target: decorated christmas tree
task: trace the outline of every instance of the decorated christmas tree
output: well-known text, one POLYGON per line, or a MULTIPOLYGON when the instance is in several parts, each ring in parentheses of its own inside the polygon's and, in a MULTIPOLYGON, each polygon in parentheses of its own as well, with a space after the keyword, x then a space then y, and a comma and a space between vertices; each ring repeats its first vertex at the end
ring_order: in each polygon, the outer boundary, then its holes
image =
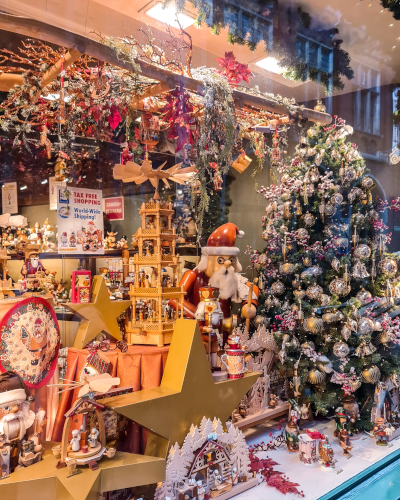
POLYGON ((296 148, 295 156, 279 165, 280 183, 260 190, 267 201, 262 236, 267 244, 261 253, 249 247, 253 265, 257 273, 257 283, 261 291, 258 314, 270 319, 275 339, 280 349, 279 357, 282 367, 292 378, 292 389, 301 402, 311 402, 315 413, 326 415, 341 406, 352 408, 355 419, 354 428, 371 429, 371 411, 376 403, 376 395, 388 379, 398 388, 398 361, 389 348, 398 342, 399 330, 393 309, 398 293, 399 279, 395 257, 386 252, 391 236, 380 217, 387 209, 397 209, 398 199, 390 205, 373 196, 374 182, 365 170, 365 163, 355 144, 347 140, 353 129, 338 117, 331 126, 325 127, 317 124, 305 131, 296 148))

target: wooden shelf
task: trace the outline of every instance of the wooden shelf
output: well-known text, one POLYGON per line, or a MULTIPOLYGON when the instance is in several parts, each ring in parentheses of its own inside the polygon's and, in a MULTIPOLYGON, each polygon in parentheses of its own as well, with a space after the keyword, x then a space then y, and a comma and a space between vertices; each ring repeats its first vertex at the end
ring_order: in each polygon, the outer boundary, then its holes
POLYGON ((242 429, 254 426, 271 419, 281 415, 287 414, 290 409, 290 404, 286 402, 281 405, 275 408, 269 408, 262 411, 256 412, 255 414, 245 417, 241 420, 233 424, 237 429, 242 429))

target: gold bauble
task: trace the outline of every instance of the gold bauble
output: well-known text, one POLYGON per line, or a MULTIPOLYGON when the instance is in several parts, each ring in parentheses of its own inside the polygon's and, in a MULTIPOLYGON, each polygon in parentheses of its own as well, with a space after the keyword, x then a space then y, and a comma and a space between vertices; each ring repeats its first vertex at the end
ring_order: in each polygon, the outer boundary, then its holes
POLYGON ((318 385, 325 381, 326 376, 324 372, 315 367, 313 368, 312 368, 308 374, 307 381, 312 384, 314 385, 318 385))
POLYGON ((378 266, 379 272, 389 277, 393 277, 397 272, 397 264, 395 260, 390 258, 386 258, 379 262, 378 266))
POLYGON ((308 297, 309 298, 313 300, 317 299, 322 295, 323 291, 322 287, 316 284, 312 284, 307 288, 306 293, 308 297))
POLYGON ((318 100, 316 106, 315 105, 314 110, 319 112, 324 113, 326 112, 326 107, 322 102, 321 100, 318 100))
POLYGON ((329 304, 331 297, 326 294, 321 294, 318 298, 318 302, 322 308, 326 306, 329 304))
POLYGON ((377 335, 375 341, 376 345, 382 344, 387 345, 387 343, 391 341, 391 340, 387 331, 384 330, 377 335))
POLYGON ((305 330, 310 332, 316 334, 321 332, 323 328, 323 322, 321 318, 316 317, 314 313, 313 314, 313 315, 309 317, 304 319, 303 324, 303 326, 305 330))
POLYGON ((296 299, 300 300, 304 298, 306 294, 306 292, 302 289, 298 289, 300 290, 294 290, 293 293, 296 299))
POLYGON ((280 273, 286 275, 293 273, 295 267, 293 264, 289 263, 285 263, 280 265, 280 273))
POLYGON ((380 372, 379 368, 375 365, 370 364, 364 367, 361 375, 362 379, 363 382, 368 383, 374 384, 379 381, 381 373, 380 372))

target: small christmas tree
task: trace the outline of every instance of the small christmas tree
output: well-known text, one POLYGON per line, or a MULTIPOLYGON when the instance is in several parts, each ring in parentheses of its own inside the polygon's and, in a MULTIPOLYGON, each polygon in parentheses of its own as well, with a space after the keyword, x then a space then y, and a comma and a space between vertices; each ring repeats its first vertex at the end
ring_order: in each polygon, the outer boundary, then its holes
POLYGON ((258 314, 270 318, 275 340, 280 347, 279 359, 284 369, 294 372, 293 385, 295 392, 300 394, 304 401, 312 402, 314 411, 325 415, 350 398, 359 402, 361 410, 361 419, 355 424, 360 430, 372 428, 370 413, 376 384, 398 373, 398 359, 382 346, 397 340, 398 332, 395 325, 374 318, 374 309, 387 310, 393 305, 398 283, 397 263, 394 256, 386 253, 386 246, 391 240, 379 215, 389 208, 398 209, 398 199, 389 205, 378 198, 373 199, 374 180, 365 172, 365 163, 355 144, 346 141, 353 129, 336 116, 334 123, 327 127, 315 124, 302 136, 293 159, 280 164, 281 184, 260 189, 268 203, 263 221, 262 237, 267 243, 262 253, 249 248, 260 291, 258 314))
POLYGON ((250 463, 249 452, 248 447, 245 440, 244 434, 239 430, 231 426, 234 430, 232 432, 233 441, 231 444, 231 450, 230 457, 232 461, 236 465, 239 475, 247 475, 249 469, 250 463))

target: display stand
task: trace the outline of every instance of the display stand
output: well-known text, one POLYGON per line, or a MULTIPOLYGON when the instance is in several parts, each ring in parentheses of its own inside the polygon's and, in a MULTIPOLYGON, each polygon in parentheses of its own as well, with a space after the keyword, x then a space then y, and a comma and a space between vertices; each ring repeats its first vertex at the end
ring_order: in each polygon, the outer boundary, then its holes
POLYGON ((275 408, 268 408, 264 410, 259 411, 251 415, 245 417, 241 420, 232 424, 237 428, 242 430, 247 428, 252 427, 261 423, 277 417, 283 415, 287 414, 290 410, 290 404, 286 402, 281 405, 275 408))
POLYGON ((183 301, 185 293, 182 287, 178 286, 179 255, 175 255, 177 234, 172 227, 172 219, 174 211, 171 203, 151 199, 148 203, 143 203, 139 212, 142 220, 142 225, 134 235, 138 243, 138 254, 134 255, 133 263, 135 271, 135 283, 131 284, 129 292, 132 302, 132 316, 126 327, 128 343, 133 344, 149 344, 161 347, 171 342, 175 321, 179 314, 179 307, 183 315, 183 301), (176 299, 177 305, 175 313, 175 319, 168 316, 163 306, 172 299, 176 299), (171 267, 173 271, 173 283, 166 283, 162 278, 162 271, 163 267, 171 267), (146 319, 143 311, 139 311, 139 307, 146 302, 149 308, 146 319), (145 267, 152 268, 151 276, 146 275, 145 267), (153 254, 149 249, 153 248, 153 254))

